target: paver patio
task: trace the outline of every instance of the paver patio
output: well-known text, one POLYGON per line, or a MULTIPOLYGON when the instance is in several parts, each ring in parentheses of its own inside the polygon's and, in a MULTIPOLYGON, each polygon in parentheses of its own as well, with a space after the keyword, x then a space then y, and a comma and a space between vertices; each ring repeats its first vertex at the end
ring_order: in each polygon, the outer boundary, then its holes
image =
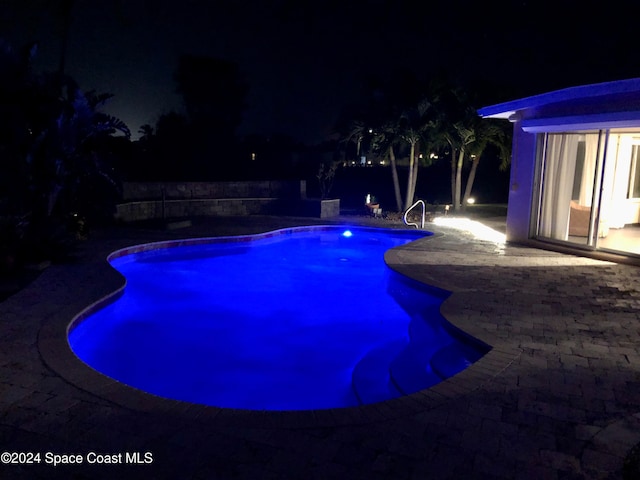
POLYGON ((0 451, 41 453, 40 465, 0 465, 0 478, 139 478, 224 479, 294 478, 397 479, 507 479, 620 478, 624 455, 640 438, 640 268, 513 245, 500 245, 445 226, 427 225, 436 235, 387 252, 389 266, 416 279, 453 292, 441 309, 449 322, 494 347, 490 353, 462 373, 430 389, 401 399, 363 407, 309 412, 249 412, 192 405, 157 398, 114 382, 91 370, 73 356, 66 343, 66 326, 78 312, 122 285, 122 278, 103 261, 111 250, 138 243, 188 236, 255 233, 312 221, 289 218, 251 217, 237 220, 219 219, 174 232, 122 228, 97 234, 82 247, 80 262, 49 267, 34 283, 0 304, 0 451), (92 452, 103 454, 152 453, 150 464, 89 464, 92 452), (45 452, 82 455, 82 465, 54 467, 45 463, 45 452))

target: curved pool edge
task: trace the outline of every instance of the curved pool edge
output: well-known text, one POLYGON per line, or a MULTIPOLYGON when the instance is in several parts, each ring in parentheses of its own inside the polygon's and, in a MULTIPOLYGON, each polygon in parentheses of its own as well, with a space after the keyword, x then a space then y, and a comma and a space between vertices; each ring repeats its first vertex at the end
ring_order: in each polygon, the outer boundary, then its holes
MULTIPOLYGON (((98 309, 114 300, 124 289, 126 281, 106 260, 98 266, 104 270, 102 290, 106 293, 78 313, 69 322, 69 317, 61 314, 44 323, 38 334, 38 349, 43 360, 51 369, 75 387, 121 407, 135 411, 178 416, 196 421, 214 422, 218 426, 240 426, 262 428, 282 428, 327 427, 368 423, 403 417, 429 410, 458 397, 474 391, 499 374, 518 358, 520 352, 494 345, 490 351, 469 367, 456 375, 429 388, 406 396, 369 405, 321 410, 267 411, 243 410, 215 407, 162 398, 123 384, 100 373, 82 362, 71 350, 68 340, 68 333, 78 322, 98 309)), ((295 227, 276 230, 254 235, 198 238, 147 243, 115 250, 108 258, 115 254, 122 255, 153 246, 204 243, 213 239, 225 241, 248 241, 258 238, 266 238, 303 229, 323 229, 336 227, 334 226, 295 227)), ((385 260, 391 269, 412 278, 389 263, 385 253, 385 260)), ((446 320, 468 334, 464 327, 457 324, 445 315, 446 320)), ((445 302, 456 301, 454 290, 445 302)), ((420 242, 439 237, 435 235, 419 239, 420 242)), ((491 346, 491 340, 475 337, 491 346)), ((381 229, 376 227, 357 227, 366 228, 381 229)), ((406 245, 415 245, 415 241, 406 245)))
MULTIPOLYGON (((386 228, 363 226, 346 224, 344 225, 319 225, 290 227, 278 229, 256 234, 229 236, 207 237, 198 237, 173 240, 168 240, 139 244, 119 249, 108 255, 107 260, 108 262, 117 258, 127 255, 160 249, 187 246, 192 246, 213 243, 225 243, 252 242, 284 235, 290 235, 296 232, 303 231, 325 231, 346 228, 356 228, 360 230, 370 231, 391 230, 397 233, 404 232, 408 235, 415 232, 414 230, 386 229, 386 228)), ((432 232, 427 232, 423 238, 431 236, 432 232)))

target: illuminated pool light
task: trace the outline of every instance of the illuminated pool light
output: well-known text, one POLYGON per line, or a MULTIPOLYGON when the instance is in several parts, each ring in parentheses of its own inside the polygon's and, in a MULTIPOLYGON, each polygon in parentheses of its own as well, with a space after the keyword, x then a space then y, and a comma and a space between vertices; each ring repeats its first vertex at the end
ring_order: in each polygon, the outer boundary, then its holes
POLYGON ((342 236, 349 238, 350 237, 353 235, 351 231, 349 230, 347 230, 343 232, 342 236))

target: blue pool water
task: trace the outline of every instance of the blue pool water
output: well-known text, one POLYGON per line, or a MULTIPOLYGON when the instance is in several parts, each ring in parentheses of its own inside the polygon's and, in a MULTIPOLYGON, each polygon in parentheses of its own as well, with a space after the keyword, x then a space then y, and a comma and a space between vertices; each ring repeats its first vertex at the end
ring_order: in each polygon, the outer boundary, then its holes
POLYGON ((383 261, 384 251, 423 237, 425 232, 364 228, 312 227, 273 232, 269 235, 233 239, 211 239, 209 243, 148 250, 113 258, 110 263, 128 279, 122 296, 76 324, 69 334, 69 344, 76 355, 91 367, 123 383, 162 397, 222 407, 268 410, 297 410, 356 406, 390 399, 424 389, 462 370, 489 350, 484 344, 455 335, 438 311, 446 293, 430 289, 390 270, 383 261))

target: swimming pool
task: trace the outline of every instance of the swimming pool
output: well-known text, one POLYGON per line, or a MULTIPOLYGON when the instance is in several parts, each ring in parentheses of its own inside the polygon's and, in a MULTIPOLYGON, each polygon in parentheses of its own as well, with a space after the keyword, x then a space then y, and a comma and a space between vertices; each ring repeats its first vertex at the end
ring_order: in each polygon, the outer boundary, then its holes
POLYGON ((357 227, 331 227, 321 226, 281 230, 262 235, 189 240, 176 243, 143 245, 111 254, 110 264, 124 275, 128 283, 121 297, 71 326, 68 339, 73 352, 89 366, 125 384, 162 397, 215 406, 259 410, 303 410, 354 406, 388 400, 429 387, 467 367, 490 349, 485 345, 456 333, 440 315, 439 308, 447 294, 415 282, 388 269, 383 258, 385 250, 425 237, 425 232, 357 227))

